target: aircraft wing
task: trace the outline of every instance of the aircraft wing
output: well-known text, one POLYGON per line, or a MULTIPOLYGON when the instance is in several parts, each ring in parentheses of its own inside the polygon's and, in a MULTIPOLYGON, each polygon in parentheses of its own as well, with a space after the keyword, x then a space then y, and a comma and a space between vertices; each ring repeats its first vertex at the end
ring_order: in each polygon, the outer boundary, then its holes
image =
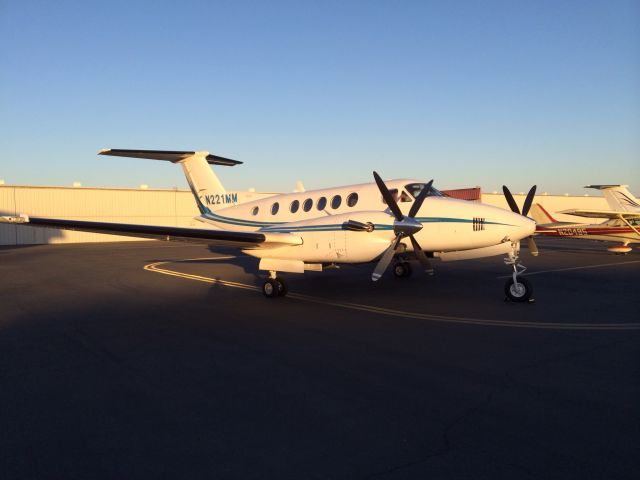
POLYGON ((18 217, 0 216, 0 223, 6 223, 29 226, 72 230, 95 233, 100 233, 172 241, 177 241, 212 244, 245 248, 257 248, 281 245, 299 245, 303 243, 301 237, 288 233, 271 233, 234 231, 197 228, 128 224, 73 220, 37 217, 29 217, 24 214, 18 217))
POLYGON ((602 218, 617 219, 622 218, 627 219, 640 218, 640 212, 613 211, 609 210, 590 210, 572 209, 558 212, 564 214, 592 218, 602 218))

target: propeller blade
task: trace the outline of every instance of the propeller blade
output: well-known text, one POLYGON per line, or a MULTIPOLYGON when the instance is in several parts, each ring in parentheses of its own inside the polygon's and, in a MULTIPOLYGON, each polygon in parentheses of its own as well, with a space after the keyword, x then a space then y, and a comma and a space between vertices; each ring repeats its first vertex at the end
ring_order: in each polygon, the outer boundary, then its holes
POLYGON ((386 203, 398 221, 402 221, 404 219, 404 215, 401 212, 399 207, 397 203, 384 183, 380 176, 374 171, 373 174, 376 183, 386 203))
POLYGON ((511 193, 507 187, 503 185, 503 192, 507 202, 511 210, 515 213, 521 214, 517 204, 514 199, 511 193))
POLYGON ((379 280, 387 268, 393 257, 400 241, 403 235, 398 234, 384 253, 382 257, 378 263, 372 275, 372 280, 375 281, 379 280))
POLYGON ((527 242, 528 248, 532 256, 537 256, 539 255, 539 251, 535 242, 532 236, 528 236, 530 237, 527 237, 527 242))
POLYGON ((433 182, 433 179, 424 186, 422 190, 418 196, 415 200, 407 216, 413 218, 417 214, 425 199, 428 195, 431 190, 431 186, 433 182))
POLYGON ((433 274, 433 268, 428 258, 413 235, 408 238, 410 238, 412 244, 417 257, 423 268, 425 272, 430 273, 428 274, 433 274))
POLYGON ((535 194, 537 186, 535 184, 530 190, 527 195, 524 204, 523 203, 522 215, 527 216, 528 213, 531 207, 535 194))

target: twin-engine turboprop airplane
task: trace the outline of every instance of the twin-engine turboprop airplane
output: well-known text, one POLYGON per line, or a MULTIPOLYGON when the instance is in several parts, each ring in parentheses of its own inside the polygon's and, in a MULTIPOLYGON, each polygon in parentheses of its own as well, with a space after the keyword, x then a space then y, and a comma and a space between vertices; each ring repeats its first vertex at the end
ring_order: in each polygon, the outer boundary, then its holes
POLYGON ((632 250, 629 243, 640 243, 640 205, 637 200, 628 190, 625 185, 589 185, 584 188, 591 188, 602 190, 606 200, 611 210, 590 210, 576 209, 566 210, 559 213, 589 218, 608 218, 604 222, 595 224, 564 222, 558 222, 539 204, 535 204, 532 209, 532 216, 538 224, 536 231, 538 235, 587 239, 605 241, 620 242, 607 248, 608 251, 617 254, 627 254, 632 250))
POLYGON ((478 258, 507 254, 505 262, 514 272, 505 286, 505 294, 514 301, 522 302, 530 298, 533 289, 527 280, 518 276, 525 268, 519 264, 520 240, 531 236, 535 230, 535 222, 526 216, 533 199, 534 188, 526 199, 522 214, 491 206, 444 197, 430 182, 409 179, 384 182, 374 171, 375 183, 361 184, 311 191, 282 194, 259 195, 253 192, 227 191, 208 164, 232 166, 242 162, 212 155, 207 152, 130 150, 107 149, 98 153, 104 155, 166 160, 181 165, 200 211, 199 221, 203 223, 203 228, 187 228, 109 223, 23 216, 17 217, 2 217, 3 221, 27 225, 171 240, 189 241, 237 247, 246 254, 260 259, 259 269, 270 272, 261 287, 268 298, 287 294, 287 284, 276 272, 303 273, 308 270, 322 271, 323 267, 340 264, 356 264, 378 261, 372 275, 372 281, 378 281, 394 258, 393 273, 398 277, 410 276, 411 269, 408 259, 415 257, 426 272, 433 272, 429 257, 438 257, 444 261, 478 258))

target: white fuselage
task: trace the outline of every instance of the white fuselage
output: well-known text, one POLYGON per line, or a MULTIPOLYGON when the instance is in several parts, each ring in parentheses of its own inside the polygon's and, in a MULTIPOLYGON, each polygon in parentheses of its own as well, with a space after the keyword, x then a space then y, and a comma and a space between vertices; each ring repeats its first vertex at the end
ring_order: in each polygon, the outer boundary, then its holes
MULTIPOLYGON (((208 199, 199 198, 204 211, 199 219, 217 228, 274 233, 289 233, 302 239, 302 244, 244 250, 247 254, 261 258, 300 260, 310 263, 358 263, 372 261, 386 249, 395 236, 393 228, 394 218, 387 208, 376 185, 371 183, 288 194, 277 194, 256 200, 242 201, 247 198, 241 193, 234 196, 238 204, 228 207, 219 204, 207 205, 208 199), (373 225, 372 231, 353 231, 345 229, 344 224, 349 220, 373 225)), ((439 196, 427 197, 415 217, 424 227, 414 235, 424 251, 431 252, 447 252, 477 249, 518 241, 534 233, 536 223, 525 217, 497 207, 439 196)), ((415 180, 394 180, 385 182, 390 190, 397 190, 398 205, 406 216, 415 199, 404 187, 422 182, 415 180)), ((403 238, 406 252, 412 250, 411 242, 403 238)))

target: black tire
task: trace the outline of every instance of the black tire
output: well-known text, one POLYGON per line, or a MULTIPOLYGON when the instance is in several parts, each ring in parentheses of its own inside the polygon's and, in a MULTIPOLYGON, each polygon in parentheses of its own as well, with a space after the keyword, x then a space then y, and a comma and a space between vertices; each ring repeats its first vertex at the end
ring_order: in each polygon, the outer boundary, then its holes
POLYGON ((410 263, 408 262, 403 262, 405 269, 405 273, 404 277, 410 277, 412 274, 412 268, 410 263))
POLYGON ((275 280, 277 282, 278 286, 278 296, 283 297, 288 293, 288 285, 286 281, 281 277, 276 277, 275 280))
POLYGON ((393 265, 392 271, 393 270, 394 277, 400 278, 405 277, 407 271, 405 262, 398 262, 393 265))
POLYGON ((274 279, 269 278, 263 283, 262 290, 264 295, 268 298, 274 298, 279 296, 280 286, 281 284, 274 279))
POLYGON ((527 279, 520 276, 518 279, 518 286, 514 286, 514 282, 512 277, 509 278, 505 284, 504 288, 504 292, 506 296, 510 301, 519 303, 529 301, 533 293, 533 288, 531 283, 527 279))
POLYGON ((398 262, 393 265, 393 274, 398 278, 403 278, 411 276, 412 272, 411 265, 407 262, 398 262))

